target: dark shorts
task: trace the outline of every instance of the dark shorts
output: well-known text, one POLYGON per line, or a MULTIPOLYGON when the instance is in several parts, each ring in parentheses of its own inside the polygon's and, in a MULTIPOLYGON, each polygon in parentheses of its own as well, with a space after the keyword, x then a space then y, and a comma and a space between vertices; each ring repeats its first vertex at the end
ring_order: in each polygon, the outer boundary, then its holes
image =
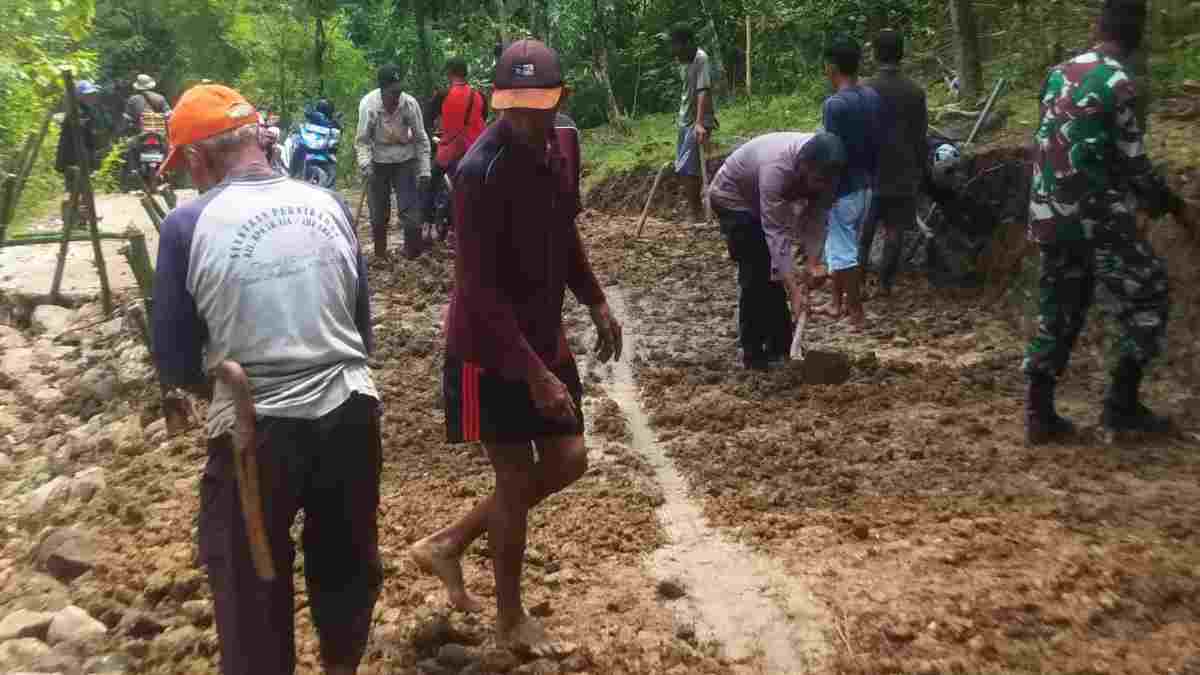
POLYGON ((894 226, 903 229, 912 227, 915 223, 917 206, 915 197, 903 196, 877 196, 874 216, 883 224, 887 226, 894 226))
POLYGON ((550 369, 571 392, 577 413, 574 425, 545 418, 536 410, 527 382, 505 379, 485 371, 477 365, 448 356, 444 365, 443 386, 448 443, 484 442, 489 443, 525 443, 546 437, 583 435, 584 426, 582 407, 582 384, 573 358, 550 369))

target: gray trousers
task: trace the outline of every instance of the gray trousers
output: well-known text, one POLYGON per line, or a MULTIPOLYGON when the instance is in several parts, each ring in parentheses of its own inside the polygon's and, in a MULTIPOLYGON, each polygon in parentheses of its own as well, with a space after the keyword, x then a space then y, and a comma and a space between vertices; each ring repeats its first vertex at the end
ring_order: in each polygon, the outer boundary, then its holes
POLYGON ((405 241, 405 252, 411 255, 419 254, 421 237, 419 227, 421 203, 417 179, 418 163, 415 158, 401 163, 375 163, 368 188, 369 192, 368 198, 371 223, 376 255, 383 255, 387 249, 388 227, 391 213, 391 194, 396 194, 397 210, 405 241))

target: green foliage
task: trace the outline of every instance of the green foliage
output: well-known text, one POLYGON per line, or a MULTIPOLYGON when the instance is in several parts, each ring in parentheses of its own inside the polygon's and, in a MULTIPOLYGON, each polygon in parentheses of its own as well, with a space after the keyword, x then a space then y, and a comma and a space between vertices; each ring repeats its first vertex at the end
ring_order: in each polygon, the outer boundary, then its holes
POLYGON ((119 192, 121 188, 121 176, 125 166, 125 156, 129 147, 129 139, 121 139, 113 144, 101 161, 100 167, 94 174, 92 178, 93 189, 98 192, 119 192))

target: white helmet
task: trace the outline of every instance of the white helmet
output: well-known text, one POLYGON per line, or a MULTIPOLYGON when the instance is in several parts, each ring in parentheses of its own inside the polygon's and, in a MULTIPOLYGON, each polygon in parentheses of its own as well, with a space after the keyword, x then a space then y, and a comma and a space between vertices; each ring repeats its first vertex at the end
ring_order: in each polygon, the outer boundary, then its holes
POLYGON ((960 152, 957 147, 949 143, 944 143, 936 147, 934 154, 934 161, 935 165, 944 162, 958 160, 961 156, 960 152))

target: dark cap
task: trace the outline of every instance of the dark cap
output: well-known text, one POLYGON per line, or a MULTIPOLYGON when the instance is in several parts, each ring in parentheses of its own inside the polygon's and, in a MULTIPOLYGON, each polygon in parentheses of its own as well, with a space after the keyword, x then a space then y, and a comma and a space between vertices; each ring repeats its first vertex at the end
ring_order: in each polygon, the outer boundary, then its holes
POLYGON ((508 47, 497 62, 492 99, 492 109, 501 110, 517 108, 543 110, 553 109, 561 98, 563 86, 559 56, 555 51, 538 40, 521 40, 508 47))
POLYGON ((377 73, 377 82, 380 89, 385 89, 392 84, 402 81, 402 72, 399 66, 392 64, 381 66, 377 73))
POLYGON ((844 167, 847 163, 847 155, 844 144, 838 136, 825 132, 815 134, 798 152, 798 159, 829 167, 834 170, 844 167))

